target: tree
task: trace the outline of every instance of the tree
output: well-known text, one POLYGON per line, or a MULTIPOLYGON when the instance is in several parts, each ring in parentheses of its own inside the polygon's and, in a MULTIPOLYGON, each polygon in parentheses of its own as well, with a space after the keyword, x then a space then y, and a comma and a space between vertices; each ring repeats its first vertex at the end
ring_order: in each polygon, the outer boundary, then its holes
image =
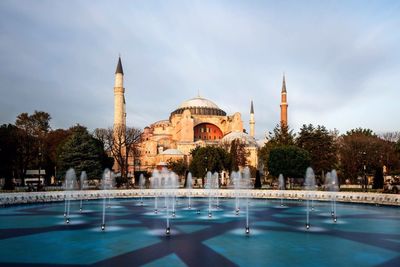
POLYGON ((27 168, 40 168, 42 161, 42 156, 47 154, 47 148, 44 142, 46 136, 50 129, 50 123, 51 117, 48 113, 41 111, 35 111, 31 116, 27 113, 22 113, 18 115, 15 124, 21 131, 18 132, 18 138, 19 142, 18 151, 18 165, 19 167, 16 176, 23 179, 27 168))
POLYGON ((264 172, 268 174, 269 168, 268 170, 269 163, 270 151, 275 148, 282 146, 287 146, 296 144, 295 143, 295 137, 296 137, 292 130, 291 129, 290 131, 288 126, 284 124, 279 124, 274 128, 273 132, 269 132, 268 136, 265 138, 267 138, 267 142, 259 151, 259 157, 260 161, 264 166, 264 172))
POLYGON ((247 158, 249 154, 246 150, 246 144, 239 139, 235 139, 230 142, 226 142, 221 145, 222 148, 228 153, 229 153, 230 161, 230 165, 229 169, 233 171, 238 171, 240 166, 241 167, 245 167, 247 164, 247 158))
POLYGON ((316 174, 320 173, 323 177, 323 173, 331 170, 336 169, 338 160, 337 155, 338 148, 334 138, 336 137, 331 133, 329 133, 325 127, 319 125, 315 127, 311 124, 307 125, 303 125, 297 138, 296 141, 297 146, 309 152, 311 159, 311 166, 316 174))
POLYGON ((36 111, 36 109, 32 115, 30 115, 27 113, 22 113, 18 115, 16 121, 15 125, 19 128, 25 131, 30 135, 35 137, 39 137, 46 134, 50 129, 50 125, 51 115, 46 112, 40 111, 36 111))
POLYGON ((47 135, 45 141, 45 145, 47 148, 47 153, 45 153, 44 158, 44 162, 45 162, 44 166, 46 169, 46 174, 56 176, 56 172, 55 168, 57 165, 57 153, 58 147, 62 145, 68 138, 68 137, 72 135, 73 131, 72 129, 67 130, 61 129, 55 129, 57 130, 50 131, 47 135))
POLYGON ((260 171, 258 170, 256 170, 255 182, 254 187, 255 189, 259 189, 263 186, 261 184, 261 180, 260 171))
POLYGON ((267 137, 268 143, 274 144, 276 146, 285 145, 289 146, 290 145, 294 145, 296 136, 293 132, 293 130, 289 130, 289 126, 285 125, 278 124, 274 129, 272 134, 270 131, 267 137))
POLYGON ((290 177, 294 178, 303 177, 307 169, 310 165, 310 158, 309 154, 306 150, 299 148, 295 146, 281 146, 274 148, 270 151, 269 164, 268 162, 269 170, 270 174, 276 177, 278 177, 281 173, 285 178, 290 177))
POLYGON ((381 168, 376 168, 373 182, 373 189, 382 189, 384 184, 383 169, 381 168))
POLYGON ((399 142, 400 140, 400 131, 397 131, 393 132, 385 132, 379 135, 380 138, 386 141, 388 141, 394 143, 399 142))
POLYGON ((350 129, 352 130, 346 132, 346 135, 351 136, 349 135, 367 136, 372 137, 376 137, 376 134, 372 131, 374 130, 363 128, 358 128, 354 129, 350 129))
MULTIPOLYGON (((394 157, 398 158, 400 162, 400 138, 399 141, 397 141, 394 145, 394 157)), ((397 166, 397 169, 391 171, 394 171, 396 173, 400 173, 400 166, 397 166)))
POLYGON ((14 189, 13 175, 17 167, 18 138, 17 138, 19 129, 13 125, 9 124, 5 124, 0 126, 0 177, 5 177, 5 183, 3 189, 10 190, 14 189))
POLYGON ((395 146, 395 150, 399 155, 400 153, 400 139, 396 142, 395 146))
POLYGON ((385 165, 389 173, 399 169, 399 156, 396 152, 396 147, 395 143, 381 139, 371 130, 358 128, 347 132, 346 134, 341 137, 339 153, 340 153, 340 165, 343 176, 355 183, 357 182, 357 177, 364 175, 364 165, 366 168, 366 174, 373 174, 377 168, 381 168, 385 165))
MULTIPOLYGON (((224 149, 220 147, 210 146, 204 147, 197 147, 191 151, 192 160, 189 166, 189 169, 195 177, 200 177, 204 178, 205 174, 209 171, 214 172, 220 172, 223 170, 229 170, 231 165, 230 160, 230 156, 224 149)), ((203 183, 204 186, 204 180, 203 183)))
POLYGON ((103 167, 102 165, 105 154, 102 144, 88 133, 87 129, 83 127, 77 127, 71 131, 73 131, 72 135, 59 147, 57 160, 59 169, 62 175, 70 168, 74 168, 77 173, 80 173, 85 170, 89 179, 101 178, 103 167))
POLYGON ((186 161, 183 159, 179 159, 177 160, 168 160, 167 165, 168 169, 172 170, 174 172, 180 176, 181 176, 185 175, 188 169, 188 165, 186 161))
POLYGON ((131 158, 134 163, 136 158, 140 157, 140 153, 139 146, 141 139, 142 131, 139 129, 131 127, 119 127, 117 126, 113 128, 103 129, 95 129, 94 136, 104 144, 106 150, 111 154, 119 168, 121 175, 122 180, 127 181, 128 177, 129 167, 129 162, 131 158))

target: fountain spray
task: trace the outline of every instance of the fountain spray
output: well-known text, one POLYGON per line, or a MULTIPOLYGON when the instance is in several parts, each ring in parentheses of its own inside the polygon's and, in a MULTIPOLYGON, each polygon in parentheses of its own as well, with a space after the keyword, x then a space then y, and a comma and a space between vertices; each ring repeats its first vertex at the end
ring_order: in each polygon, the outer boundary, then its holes
POLYGON ((68 191, 74 190, 75 183, 76 181, 76 177, 74 169, 70 168, 66 173, 65 182, 65 193, 66 191, 65 199, 66 203, 65 204, 65 211, 64 213, 65 221, 68 225, 70 222, 70 193, 69 195, 68 191))
POLYGON ((114 180, 115 178, 113 172, 108 169, 105 169, 103 173, 102 182, 103 196, 103 200, 102 219, 101 230, 104 231, 105 231, 105 221, 106 209, 106 205, 107 195, 109 198, 109 190, 113 188, 114 184, 114 180))
MULTIPOLYGON (((80 189, 81 191, 85 189, 87 177, 87 175, 85 171, 83 171, 81 172, 80 181, 80 189)), ((79 208, 80 213, 82 213, 83 207, 83 197, 81 193, 80 204, 80 210, 79 208)))
POLYGON ((281 200, 281 204, 280 202, 281 207, 285 206, 283 204, 283 190, 285 190, 285 183, 284 178, 282 174, 279 174, 278 181, 278 189, 280 190, 279 193, 281 197, 280 200, 281 200))
POLYGON ((306 171, 305 183, 304 184, 305 190, 307 190, 306 200, 307 204, 306 211, 306 229, 308 230, 310 227, 310 201, 311 195, 310 191, 316 190, 315 189, 315 176, 313 171, 311 167, 308 167, 306 171))

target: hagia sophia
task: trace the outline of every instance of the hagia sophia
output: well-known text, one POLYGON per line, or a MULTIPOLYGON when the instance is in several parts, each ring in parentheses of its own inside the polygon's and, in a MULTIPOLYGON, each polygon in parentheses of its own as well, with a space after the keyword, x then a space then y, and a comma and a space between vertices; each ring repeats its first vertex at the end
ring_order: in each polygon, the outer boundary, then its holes
MULTIPOLYGON (((190 151, 199 146, 230 144, 233 140, 238 139, 245 144, 245 148, 247 152, 247 165, 258 168, 258 150, 260 146, 260 142, 254 138, 255 130, 255 120, 253 102, 250 103, 250 110, 249 133, 245 131, 243 124, 241 113, 228 114, 216 104, 212 101, 199 95, 191 99, 184 101, 174 110, 170 113, 168 118, 152 123, 144 128, 140 145, 139 144, 140 156, 135 161, 131 160, 129 172, 138 171, 152 171, 156 166, 166 166, 168 161, 175 161, 179 159, 183 159, 188 162, 190 161, 190 151)), ((124 74, 122 66, 121 58, 119 58, 115 74, 114 97, 114 127, 126 126, 126 113, 123 80, 124 74)), ((283 81, 281 93, 281 124, 287 125, 287 105, 285 76, 283 76, 283 81)))

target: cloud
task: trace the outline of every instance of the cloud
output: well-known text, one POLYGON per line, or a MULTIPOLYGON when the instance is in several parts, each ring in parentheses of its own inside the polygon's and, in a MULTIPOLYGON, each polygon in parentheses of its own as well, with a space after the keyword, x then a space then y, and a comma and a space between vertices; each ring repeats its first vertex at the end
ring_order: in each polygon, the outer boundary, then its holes
POLYGON ((294 1, 275 2, 215 1, 122 1, 112 4, 107 1, 2 1, 0 5, 0 88, 0 123, 13 122, 18 113, 36 109, 44 109, 52 114, 54 127, 67 127, 78 122, 91 128, 111 126, 113 114, 113 79, 118 53, 122 55, 125 77, 128 123, 140 128, 167 117, 184 100, 194 97, 200 89, 201 95, 212 100, 229 113, 241 112, 244 124, 248 128, 250 99, 254 100, 256 114, 256 132, 260 138, 279 122, 279 107, 282 73, 286 71, 290 126, 297 129, 304 123, 326 124, 328 128, 336 127, 342 131, 362 125, 378 129, 393 130, 400 128, 400 123, 386 118, 386 112, 400 112, 394 100, 399 98, 399 91, 392 89, 399 83, 400 53, 397 48, 400 40, 398 29, 400 25, 399 4, 387 2, 377 3, 352 2, 346 3, 324 3, 311 0, 308 5, 294 1), (360 111, 369 110, 375 107, 368 118, 357 115, 360 111))

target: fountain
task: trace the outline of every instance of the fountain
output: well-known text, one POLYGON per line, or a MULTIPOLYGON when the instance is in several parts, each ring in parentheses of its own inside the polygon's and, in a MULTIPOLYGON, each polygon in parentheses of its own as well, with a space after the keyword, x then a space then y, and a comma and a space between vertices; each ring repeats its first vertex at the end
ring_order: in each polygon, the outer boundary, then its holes
POLYGON ((176 215, 176 209, 175 211, 177 201, 176 196, 176 190, 179 188, 178 177, 174 172, 170 172, 169 174, 170 180, 170 187, 172 195, 172 217, 175 217, 176 215))
MULTIPOLYGON (((85 171, 83 171, 81 172, 80 181, 80 191, 85 190, 86 186, 87 175, 85 171)), ((79 208, 80 213, 82 213, 83 203, 83 197, 81 193, 80 206, 80 210, 79 208)))
POLYGON ((332 170, 332 171, 327 173, 325 183, 326 189, 329 191, 331 191, 331 216, 333 220, 333 222, 337 223, 337 218, 336 199, 336 193, 339 189, 338 179, 336 170, 332 170))
MULTIPOLYGON (((310 191, 316 190, 315 189, 315 176, 313 171, 311 167, 308 167, 306 171, 305 183, 304 184, 305 190, 307 190, 306 203, 307 203, 306 214, 306 229, 308 230, 310 227, 310 220, 309 215, 310 209, 309 204, 311 196, 310 191)), ((312 204, 312 211, 313 209, 313 202, 312 204)))
MULTIPOLYGON (((152 174, 152 176, 150 179, 151 188, 154 189, 159 189, 161 185, 161 176, 160 172, 156 169, 155 169, 152 174)), ((157 214, 158 212, 158 198, 157 193, 155 193, 154 198, 154 213, 157 214)))
POLYGON ((176 216, 175 206, 176 202, 175 196, 177 187, 179 186, 178 181, 178 176, 173 172, 171 172, 164 168, 161 172, 161 176, 164 180, 165 203, 166 209, 166 230, 165 232, 167 236, 169 236, 171 232, 170 227, 170 220, 169 215, 170 205, 172 201, 172 217, 176 216))
POLYGON ((145 187, 145 179, 143 174, 140 174, 139 181, 139 186, 141 198, 140 199, 140 205, 143 206, 143 191, 145 187))
MULTIPOLYGON (((113 203, 118 203, 118 212, 113 213, 112 223, 116 226, 111 228, 111 220, 107 217, 107 232, 93 231, 93 222, 100 219, 97 211, 79 217, 81 224, 67 229, 54 225, 58 216, 52 212, 64 208, 64 202, 46 203, 39 199, 37 204, 11 205, 2 207, 0 218, 1 239, 0 266, 18 266, 97 265, 118 266, 143 265, 165 266, 170 265, 209 266, 211 262, 218 266, 264 266, 273 265, 320 266, 398 266, 397 261, 400 250, 397 242, 398 238, 398 220, 400 213, 399 207, 389 207, 355 203, 360 193, 354 193, 351 203, 342 204, 337 201, 337 209, 347 215, 346 224, 336 225, 322 216, 311 216, 314 232, 302 231, 304 224, 299 229, 298 220, 305 217, 304 208, 294 207, 289 211, 266 205, 265 198, 275 197, 264 191, 250 190, 251 195, 241 190, 243 216, 247 212, 246 197, 250 199, 248 210, 248 217, 252 224, 247 235, 243 230, 245 216, 239 220, 229 209, 219 220, 200 220, 195 216, 186 217, 175 227, 169 209, 169 223, 165 225, 165 213, 160 217, 153 214, 152 199, 143 197, 144 207, 132 208, 130 198, 116 198, 113 203), (185 261, 178 262, 174 254, 185 256, 185 261), (267 247, 269 257, 264 257, 262 253, 267 247), (161 258, 166 261, 157 261, 161 258)), ((225 193, 233 198, 224 200, 234 208, 235 200, 233 194, 225 193)), ((141 198, 132 190, 126 191, 131 196, 141 198)), ((335 193, 339 199, 350 193, 335 193)), ((96 205, 98 200, 90 199, 88 205, 96 205)), ((319 195, 330 197, 330 192, 321 192, 319 195)), ((245 171, 242 175, 243 182, 248 179, 245 171)), ((63 195, 59 192, 46 192, 46 194, 63 195)), ((377 194, 373 197, 378 201, 383 194, 377 194)), ((395 199, 400 199, 397 195, 386 195, 395 199)), ((97 196, 103 197, 103 193, 92 193, 97 196)), ((160 198, 160 191, 170 188, 156 190, 160 198)), ((292 196, 302 191, 292 191, 292 196)), ((170 199, 167 207, 173 207, 170 199)), ((0 198, 5 201, 4 192, 0 198)), ((67 192, 74 195, 78 192, 67 192)), ((181 193, 188 191, 184 189, 181 193)))
POLYGON ((214 172, 212 179, 212 187, 214 191, 214 196, 216 200, 216 209, 219 209, 219 198, 218 194, 219 184, 219 174, 216 172, 214 172))
POLYGON ((190 171, 187 175, 186 188, 187 190, 188 188, 188 209, 191 209, 191 190, 193 185, 192 184, 192 175, 190 171))
POLYGON ((103 200, 102 222, 101 226, 101 230, 104 231, 105 229, 105 220, 106 202, 107 196, 110 198, 108 190, 112 189, 114 185, 114 180, 115 178, 113 172, 106 168, 103 174, 102 180, 103 200))
POLYGON ((205 188, 208 192, 208 217, 211 218, 212 216, 212 210, 211 206, 212 198, 212 189, 213 185, 212 178, 212 174, 209 170, 206 175, 206 181, 205 188))
POLYGON ((166 235, 169 236, 170 234, 170 230, 169 213, 169 196, 167 191, 170 187, 171 189, 171 177, 166 175, 166 171, 164 170, 163 169, 162 176, 162 177, 164 180, 165 203, 166 213, 166 235))
POLYGON ((231 174, 232 179, 234 184, 235 205, 235 214, 239 216, 240 208, 239 192, 241 180, 241 174, 242 173, 233 171, 231 174))
POLYGON ((242 188, 246 190, 246 221, 245 232, 247 235, 250 234, 249 221, 249 192, 248 190, 252 187, 250 169, 247 167, 245 167, 243 173, 243 177, 242 188))
POLYGON ((75 172, 73 168, 71 168, 66 172, 65 181, 65 209, 64 213, 65 221, 68 225, 70 222, 70 216, 69 218, 70 212, 70 194, 67 192, 75 189, 76 180, 76 176, 75 172))
MULTIPOLYGON (((179 213, 179 207, 176 201, 180 195, 187 193, 187 189, 177 189, 178 177, 173 173, 166 170, 155 171, 150 181, 155 189, 143 194, 143 207, 132 209, 130 197, 141 199, 135 190, 113 190, 114 176, 110 170, 105 170, 102 182, 103 191, 89 194, 93 198, 98 197, 103 198, 103 213, 102 230, 105 231, 105 203, 109 197, 116 196, 112 203, 119 203, 117 211, 107 215, 107 235, 93 232, 93 221, 100 220, 98 212, 88 212, 86 216, 79 216, 80 225, 66 229, 53 225, 57 216, 53 211, 64 210, 63 194, 65 194, 65 217, 69 219, 69 200, 79 195, 80 191, 74 191, 76 182, 73 170, 69 171, 65 178, 65 192, 47 192, 42 196, 14 195, 11 200, 19 198, 23 201, 36 201, 40 204, 26 204, 14 207, 5 206, 0 214, 0 230, 1 236, 0 266, 21 265, 53 266, 65 264, 70 265, 121 265, 132 265, 133 258, 135 265, 179 265, 174 262, 170 264, 171 255, 182 255, 186 260, 181 264, 207 266, 211 263, 218 266, 251 266, 280 265, 313 266, 317 257, 319 266, 395 266, 400 249, 396 242, 398 235, 398 219, 400 212, 398 208, 366 205, 367 197, 372 204, 381 203, 391 197, 391 201, 385 204, 398 206, 399 197, 393 194, 389 195, 377 194, 372 198, 369 194, 361 197, 359 192, 353 195, 338 192, 337 174, 334 170, 327 175, 326 185, 329 192, 316 192, 314 175, 312 169, 308 169, 305 175, 304 191, 285 191, 284 197, 301 198, 308 202, 289 210, 266 205, 265 200, 280 196, 264 190, 249 190, 251 186, 250 170, 246 168, 240 173, 233 172, 231 177, 235 183, 235 191, 218 189, 218 175, 207 173, 206 189, 192 190, 190 178, 186 187, 193 191, 191 202, 195 201, 194 196, 207 197, 195 204, 205 203, 213 219, 201 220, 195 216, 185 216, 185 212, 179 213), (313 216, 311 207, 316 200, 329 200, 328 206, 332 197, 332 215, 334 222, 337 217, 336 209, 347 215, 345 224, 336 225, 322 216, 313 216), (165 197, 166 210, 160 209, 158 213, 163 216, 153 216, 153 199, 148 196, 165 197), (232 208, 225 213, 221 207, 216 217, 215 205, 218 195, 228 197, 223 201, 232 208), (304 207, 307 203, 307 230, 304 231, 304 223, 299 228, 298 219, 305 219, 304 207), (238 210, 240 200, 242 217, 238 217, 231 212, 234 205, 238 210), (175 211, 184 219, 175 225, 173 215, 175 211), (257 257, 264 248, 268 248, 270 257, 257 257), (345 204, 336 203, 337 199, 350 202, 345 204), (39 252, 46 250, 47 256, 39 252), (167 260, 159 262, 160 257, 167 260), (250 230, 250 218, 253 224, 250 230), (25 250, 19 250, 22 244, 25 250), (255 254, 254 248, 260 248, 255 254), (48 199, 50 193, 55 195, 48 199), (53 201, 49 205, 46 200, 53 201), (314 224, 310 228, 312 218, 314 224), (175 240, 170 240, 176 234, 175 240), (56 199, 62 200, 57 204, 56 199)), ((97 205, 99 200, 91 198, 86 205, 97 205)), ((0 200, 11 199, 10 195, 3 193, 0 200)), ((190 204, 185 199, 184 206, 190 204)))
POLYGON ((278 190, 280 190, 279 192, 281 199, 281 205, 280 203, 281 207, 285 206, 283 204, 283 190, 285 190, 285 183, 284 178, 282 174, 280 174, 278 178, 278 190))

